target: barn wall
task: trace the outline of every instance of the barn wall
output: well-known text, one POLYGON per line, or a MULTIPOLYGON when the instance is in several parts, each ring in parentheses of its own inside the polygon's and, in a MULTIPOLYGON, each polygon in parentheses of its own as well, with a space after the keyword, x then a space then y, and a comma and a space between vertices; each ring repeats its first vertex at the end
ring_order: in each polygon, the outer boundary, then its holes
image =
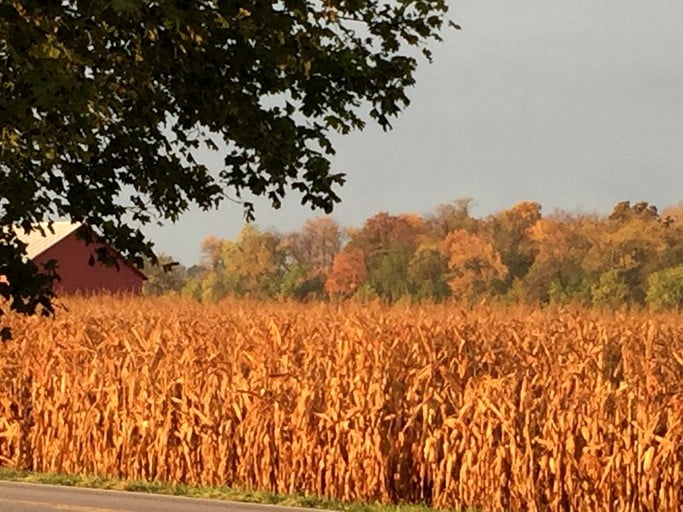
POLYGON ((127 293, 140 294, 142 290, 143 279, 141 275, 121 261, 118 269, 114 267, 108 267, 96 261, 94 266, 87 264, 91 255, 96 258, 95 249, 99 246, 95 244, 87 245, 84 241, 77 238, 75 232, 67 237, 36 257, 34 261, 40 269, 44 263, 52 259, 57 260, 57 271, 61 279, 56 285, 56 293, 91 293, 101 291, 106 291, 114 293, 127 293))

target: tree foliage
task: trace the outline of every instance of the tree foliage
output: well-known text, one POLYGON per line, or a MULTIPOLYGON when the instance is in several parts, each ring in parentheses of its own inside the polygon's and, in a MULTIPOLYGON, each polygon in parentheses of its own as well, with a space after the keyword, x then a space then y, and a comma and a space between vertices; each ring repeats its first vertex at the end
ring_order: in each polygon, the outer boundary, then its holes
POLYGON ((293 232, 284 238, 283 247, 293 262, 308 269, 309 274, 324 274, 331 266, 336 256, 341 249, 344 237, 344 233, 338 224, 329 217, 320 217, 307 220, 300 231, 293 232))
POLYGON ((534 202, 524 201, 515 205, 511 208, 498 213, 490 219, 487 227, 491 232, 490 236, 495 250, 500 254, 501 260, 508 270, 506 277, 506 285, 510 285, 515 278, 520 278, 526 275, 534 261, 536 248, 529 238, 529 230, 535 223, 541 219, 541 204, 534 202))
POLYGON ((334 296, 347 298, 353 295, 368 279, 368 274, 363 251, 357 248, 347 248, 339 253, 335 259, 331 270, 326 282, 325 287, 330 296, 334 296))
POLYGON ((282 237, 278 233, 260 230, 252 224, 244 225, 236 241, 222 240, 211 237, 205 239, 202 245, 202 263, 205 270, 187 284, 186 289, 188 293, 198 299, 216 301, 228 296, 246 296, 259 299, 278 297, 286 271, 285 262, 286 257, 281 247, 282 237))
POLYGON ((451 295, 451 290, 447 282, 448 270, 448 261, 445 255, 435 247, 425 246, 418 249, 409 262, 408 267, 408 276, 410 280, 410 284, 411 294, 418 300, 439 302, 444 300, 451 295))
POLYGON ((600 275, 598 279, 591 288, 592 305, 614 309, 627 305, 629 301, 629 287, 626 281, 624 272, 617 269, 610 269, 600 275))
POLYGON ((674 267, 667 268, 651 274, 648 278, 647 303, 655 310, 674 309, 680 310, 683 306, 683 263, 674 267))
POLYGON ((379 213, 367 219, 361 227, 348 230, 348 235, 329 217, 308 220, 300 230, 283 235, 247 226, 235 241, 208 237, 203 244, 202 270, 186 283, 185 292, 201 300, 217 300, 228 295, 300 300, 351 299, 363 302, 378 300, 391 303, 406 301, 442 302, 448 300, 470 304, 486 298, 506 303, 553 304, 579 303, 610 309, 648 305, 654 309, 680 308, 683 286, 681 279, 683 224, 670 214, 656 215, 656 209, 646 203, 636 203, 635 211, 628 202, 619 203, 611 215, 557 212, 545 217, 540 216, 540 204, 526 202, 482 219, 472 218, 467 210, 471 200, 458 200, 424 215, 379 213), (502 252, 521 266, 513 269, 504 264, 502 252))
POLYGON ((495 281, 505 278, 507 270, 493 244, 483 236, 470 233, 463 228, 450 233, 443 242, 443 251, 448 260, 449 275, 448 280, 453 294, 460 299, 466 301, 471 301, 490 291, 495 281))
POLYGON ((275 208, 289 191, 298 192, 302 202, 329 212, 340 199, 337 192, 345 177, 330 166, 331 134, 363 128, 369 117, 388 130, 392 118, 410 103, 405 90, 412 85, 420 51, 429 58, 428 44, 439 39, 447 7, 446 0, 364 1, 349 2, 296 0, 283 2, 194 0, 101 0, 67 1, 18 0, 0 2, 0 272, 10 283, 0 287, 1 296, 13 299, 12 308, 29 313, 41 305, 50 311, 49 281, 36 276, 37 270, 22 260, 23 248, 16 236, 16 226, 29 230, 37 221, 64 218, 86 223, 141 268, 144 256, 154 260, 153 248, 136 227, 157 219, 176 219, 193 204, 208 210, 230 195, 242 199, 248 219, 255 215, 249 194, 267 197, 275 208), (200 150, 222 148, 224 165, 213 173, 199 158, 200 150))

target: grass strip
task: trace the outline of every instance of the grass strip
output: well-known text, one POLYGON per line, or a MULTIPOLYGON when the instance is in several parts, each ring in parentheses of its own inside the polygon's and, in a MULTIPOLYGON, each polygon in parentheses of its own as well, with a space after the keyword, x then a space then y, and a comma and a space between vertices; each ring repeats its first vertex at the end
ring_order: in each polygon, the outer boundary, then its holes
POLYGON ((284 495, 267 492, 222 486, 192 486, 181 484, 124 480, 98 475, 69 475, 53 473, 40 473, 0 467, 0 480, 29 483, 36 483, 86 488, 113 490, 231 501, 308 508, 346 512, 432 512, 436 510, 426 505, 406 504, 391 504, 352 502, 342 502, 311 495, 297 494, 284 495))

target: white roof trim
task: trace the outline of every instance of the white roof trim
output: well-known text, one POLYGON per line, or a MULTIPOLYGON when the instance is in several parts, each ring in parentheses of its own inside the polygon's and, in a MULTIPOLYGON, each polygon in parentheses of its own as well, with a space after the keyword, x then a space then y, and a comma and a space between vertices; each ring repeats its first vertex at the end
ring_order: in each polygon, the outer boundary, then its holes
POLYGON ((62 221, 58 222, 52 222, 51 229, 48 222, 42 222, 35 226, 32 231, 27 234, 20 228, 15 229, 18 238, 27 245, 26 252, 27 257, 32 260, 77 230, 83 224, 76 222, 62 221), (43 234, 40 228, 42 228, 43 234))

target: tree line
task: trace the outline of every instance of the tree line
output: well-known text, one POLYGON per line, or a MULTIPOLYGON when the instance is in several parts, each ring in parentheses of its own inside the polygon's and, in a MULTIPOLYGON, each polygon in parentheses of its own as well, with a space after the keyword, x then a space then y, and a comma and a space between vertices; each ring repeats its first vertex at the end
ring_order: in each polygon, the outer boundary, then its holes
MULTIPOLYGON (((544 217, 540 203, 527 201, 483 218, 472 217, 470 198, 440 205, 427 215, 379 213, 367 219, 361 227, 344 229, 330 217, 310 218, 299 231, 283 234, 246 224, 235 241, 210 237, 203 240, 200 263, 188 269, 178 264, 169 273, 151 265, 146 269, 150 278, 144 289, 147 294, 181 293, 202 301, 217 301, 229 296, 262 299, 333 300, 435 302, 454 301, 471 305, 486 301, 543 304, 581 303, 598 307, 647 306, 656 309, 680 308, 683 304, 683 203, 660 212, 647 202, 618 202, 609 215, 557 211, 544 217)), ((161 263, 171 263, 171 257, 162 256, 161 263)))

